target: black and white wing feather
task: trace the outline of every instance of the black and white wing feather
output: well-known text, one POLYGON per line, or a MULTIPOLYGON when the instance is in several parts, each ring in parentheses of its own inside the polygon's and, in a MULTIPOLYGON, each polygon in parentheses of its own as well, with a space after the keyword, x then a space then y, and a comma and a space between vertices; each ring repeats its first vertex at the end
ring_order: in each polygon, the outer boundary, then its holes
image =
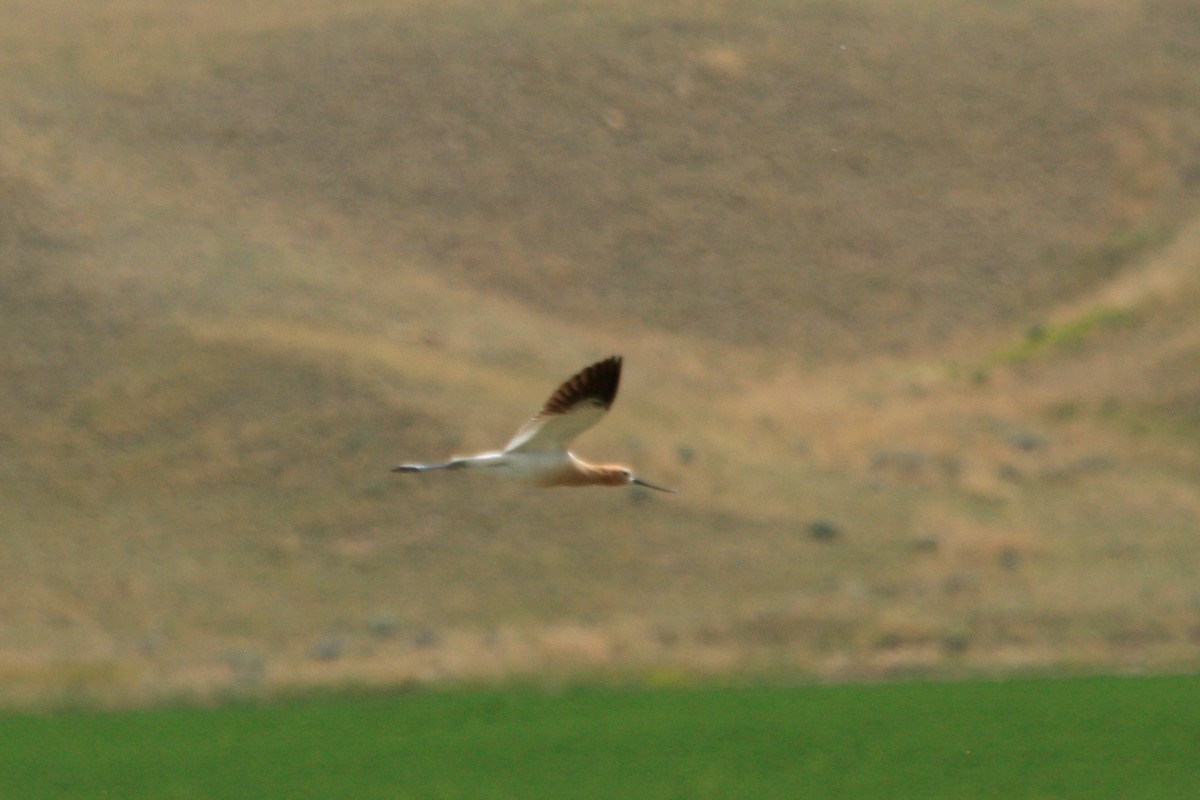
POLYGON ((571 441, 600 420, 614 402, 619 386, 622 361, 621 356, 613 356, 587 367, 563 383, 546 402, 541 410, 523 425, 506 447, 504 452, 539 453, 563 453, 571 441))

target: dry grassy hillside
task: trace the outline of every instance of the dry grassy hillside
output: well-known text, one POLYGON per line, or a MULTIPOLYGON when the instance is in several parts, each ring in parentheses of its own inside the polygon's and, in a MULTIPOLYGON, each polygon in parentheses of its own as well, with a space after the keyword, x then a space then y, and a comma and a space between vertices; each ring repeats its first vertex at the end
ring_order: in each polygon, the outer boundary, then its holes
POLYGON ((7 23, 0 35, 0 502, 0 690, 8 700, 70 694, 129 699, 188 689, 590 670, 676 674, 777 669, 831 676, 1032 666, 1194 666, 1200 657, 1200 323, 1193 312, 1200 297, 1200 25, 1187 2, 854 3, 548 2, 170 4, 157 0, 0 5, 7 23), (392 462, 496 445, 572 370, 613 351, 627 355, 627 373, 613 417, 579 444, 582 454, 633 461, 648 478, 684 487, 673 497, 625 491, 530 492, 461 475, 391 476, 392 462))
MULTIPOLYGON (((1199 91, 1187 47, 1195 26, 1186 4, 1154 4, 1111 13, 1054 4, 965 11, 960 4, 755 4, 749 14, 732 4, 655 4, 432 4, 398 12, 331 13, 308 24, 281 25, 252 11, 213 16, 181 55, 159 41, 134 42, 157 75, 136 61, 106 78, 111 92, 71 99, 77 122, 105 144, 138 154, 137 171, 260 215, 270 206, 300 235, 355 241, 385 280, 401 262, 431 265, 446 280, 505 296, 549 314, 608 324, 651 321, 660 330, 780 348, 810 360, 914 347, 968 326, 978 330, 1037 313, 1063 296, 1111 275, 1124 257, 1180 222, 1178 200, 1194 195, 1200 176, 1200 140, 1187 101, 1199 91)), ((84 68, 105 68, 103 52, 84 68)))

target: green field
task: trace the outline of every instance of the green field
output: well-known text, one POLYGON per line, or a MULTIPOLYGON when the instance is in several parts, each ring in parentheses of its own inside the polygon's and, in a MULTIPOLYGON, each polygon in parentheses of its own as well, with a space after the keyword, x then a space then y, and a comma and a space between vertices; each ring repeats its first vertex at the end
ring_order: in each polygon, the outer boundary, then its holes
POLYGON ((0 752, 0 797, 9 798, 510 798, 903 798, 1182 798, 1194 791, 1200 771, 1200 676, 1143 678, 1026 679, 992 682, 671 689, 599 688, 420 691, 386 696, 324 697, 267 705, 236 705, 217 709, 177 708, 113 713, 68 711, 0 716, 5 742, 0 752))

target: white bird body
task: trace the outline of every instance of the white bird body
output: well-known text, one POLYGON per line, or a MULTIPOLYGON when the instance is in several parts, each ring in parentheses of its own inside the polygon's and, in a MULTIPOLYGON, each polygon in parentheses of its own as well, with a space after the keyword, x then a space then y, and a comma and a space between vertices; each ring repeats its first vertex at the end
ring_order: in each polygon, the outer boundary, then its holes
POLYGON ((487 452, 469 456, 456 456, 445 462, 426 464, 406 464, 395 467, 392 471, 406 473, 440 470, 479 469, 540 487, 599 485, 617 486, 633 484, 668 492, 677 491, 652 484, 634 476, 631 470, 621 465, 596 465, 581 460, 566 448, 570 441, 598 422, 613 404, 619 383, 622 357, 614 356, 586 368, 562 384, 544 405, 541 411, 520 428, 504 450, 487 452))

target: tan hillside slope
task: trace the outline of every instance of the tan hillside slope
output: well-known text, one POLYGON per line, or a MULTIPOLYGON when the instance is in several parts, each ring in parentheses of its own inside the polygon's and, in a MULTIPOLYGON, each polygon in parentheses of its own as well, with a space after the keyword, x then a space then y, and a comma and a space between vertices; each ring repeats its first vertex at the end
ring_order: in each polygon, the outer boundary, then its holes
POLYGON ((1199 622, 1196 380, 1200 349, 1195 212, 1200 95, 1195 22, 1185 2, 1132 3, 1115 12, 1085 4, 697 4, 213 4, 206 12, 131 0, 98 8, 12 7, 0 89, 12 112, 0 126, 0 331, 0 564, 0 670, 8 699, 73 692, 128 699, 172 691, 337 680, 399 680, 548 671, 792 669, 837 676, 911 669, 1195 663, 1199 622), (569 372, 616 351, 628 359, 613 415, 578 444, 581 455, 631 462, 650 479, 682 487, 680 496, 609 490, 534 493, 469 475, 392 476, 392 463, 498 446, 569 372))
POLYGON ((440 3, 336 9, 315 5, 283 23, 268 5, 203 14, 166 13, 140 38, 131 12, 92 24, 128 28, 120 57, 84 28, 46 72, 57 77, 41 102, 66 118, 82 146, 124 155, 132 177, 162 187, 164 204, 186 193, 205 215, 234 209, 251 220, 271 214, 296 237, 331 241, 381 282, 413 263, 444 278, 594 324, 633 323, 720 340, 785 348, 793 358, 823 359, 931 344, 964 327, 975 330, 1030 315, 1111 275, 1127 255, 1153 243, 1182 219, 1178 202, 1194 195, 1200 175, 1194 17, 1187 2, 1128 3, 1108 14, 1083 4, 1033 3, 993 10, 953 3, 709 4, 440 3))

